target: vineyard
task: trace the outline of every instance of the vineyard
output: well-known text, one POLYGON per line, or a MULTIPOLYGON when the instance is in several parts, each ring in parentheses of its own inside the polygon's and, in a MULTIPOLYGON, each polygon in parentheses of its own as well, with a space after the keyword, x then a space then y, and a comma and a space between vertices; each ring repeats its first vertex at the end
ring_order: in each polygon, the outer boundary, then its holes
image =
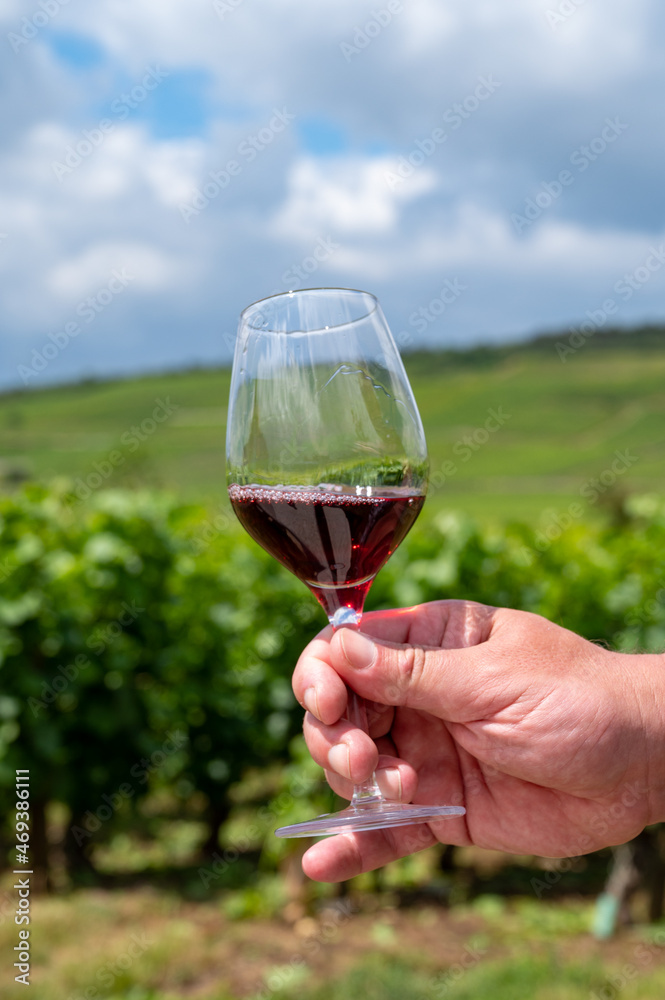
MULTIPOLYGON (((290 821, 324 803, 311 801, 326 794, 305 762, 299 733, 302 711, 291 694, 289 676, 303 644, 323 625, 321 611, 303 586, 246 537, 230 517, 207 518, 205 510, 151 492, 99 491, 85 507, 72 502, 70 491, 31 487, 0 503, 2 595, 0 607, 2 781, 5 811, 9 809, 15 768, 30 767, 39 868, 49 871, 46 816, 50 804, 57 803, 68 811, 63 849, 69 871, 95 866, 106 845, 128 827, 148 831, 168 816, 197 821, 204 855, 217 845, 219 829, 233 826, 235 815, 252 816, 244 848, 276 861, 279 850, 271 838, 275 817, 290 821)), ((450 596, 535 611, 592 639, 622 650, 660 650, 665 644, 665 582, 660 554, 665 546, 665 510, 649 496, 625 503, 621 527, 571 524, 552 541, 537 529, 516 525, 485 529, 459 515, 439 512, 408 538, 379 576, 370 594, 370 607, 405 606, 450 596)))
MULTIPOLYGON (((224 373, 198 373, 0 397, 5 489, 0 499, 0 800, 6 820, 0 838, 5 869, 19 863, 11 827, 16 769, 30 770, 32 859, 38 921, 56 943, 65 923, 78 942, 54 956, 44 939, 34 952, 36 997, 94 996, 162 1000, 189 995, 208 1000, 270 996, 335 1000, 343 995, 471 998, 494 988, 497 998, 616 996, 620 967, 638 969, 625 998, 662 995, 662 931, 642 891, 629 906, 637 929, 624 932, 616 953, 597 942, 592 955, 582 951, 611 862, 609 850, 565 863, 467 849, 433 848, 338 888, 305 882, 298 865, 302 844, 275 839, 273 829, 338 807, 305 747, 289 677, 300 651, 324 624, 322 611, 306 589, 246 536, 221 495, 224 373), (146 944, 126 974, 112 965, 146 926, 146 944), (46 967, 56 960, 57 985, 49 985, 46 967), (531 956, 519 954, 523 935, 534 944, 531 956), (549 991, 555 967, 562 992, 549 991), (390 954, 397 940, 404 944, 400 960, 390 954), (105 927, 106 946, 92 932, 105 927)), ((660 497, 662 351, 595 350, 579 360, 564 402, 560 362, 538 345, 511 355, 409 360, 432 451, 432 486, 422 517, 372 585, 367 609, 407 606, 440 598, 460 598, 534 611, 597 642, 625 652, 665 649, 665 503, 660 497), (445 393, 450 367, 455 369, 454 389, 445 393)), ((11 874, 0 885, 0 945, 12 948, 11 874)))

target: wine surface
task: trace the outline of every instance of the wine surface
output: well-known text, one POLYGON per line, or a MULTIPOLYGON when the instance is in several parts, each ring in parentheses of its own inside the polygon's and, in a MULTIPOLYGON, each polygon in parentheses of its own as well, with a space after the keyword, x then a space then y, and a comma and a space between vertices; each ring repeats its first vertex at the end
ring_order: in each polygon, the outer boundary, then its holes
POLYGON ((373 578, 410 530, 424 503, 424 495, 415 495, 404 489, 386 488, 376 495, 350 492, 348 488, 276 487, 231 485, 229 489, 230 501, 242 525, 254 539, 309 587, 330 617, 342 606, 360 612, 373 578))

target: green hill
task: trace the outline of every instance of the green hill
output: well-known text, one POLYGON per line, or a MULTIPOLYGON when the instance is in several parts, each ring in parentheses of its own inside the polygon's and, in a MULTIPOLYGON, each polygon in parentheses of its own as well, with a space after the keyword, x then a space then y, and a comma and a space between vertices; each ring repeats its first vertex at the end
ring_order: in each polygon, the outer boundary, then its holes
MULTIPOLYGON (((625 492, 662 492, 665 451, 665 332, 658 327, 631 332, 611 331, 591 337, 562 360, 557 344, 568 344, 569 334, 539 338, 527 344, 455 352, 419 352, 405 358, 426 429, 432 463, 432 486, 426 510, 453 506, 485 519, 514 517, 533 521, 566 511, 572 502, 582 509, 576 517, 592 516, 606 500, 625 492)), ((0 474, 6 489, 24 478, 74 477, 82 490, 102 485, 147 485, 171 488, 184 496, 212 504, 225 503, 224 440, 229 378, 228 370, 195 370, 106 382, 91 382, 27 391, 14 391, 0 396, 0 474)))

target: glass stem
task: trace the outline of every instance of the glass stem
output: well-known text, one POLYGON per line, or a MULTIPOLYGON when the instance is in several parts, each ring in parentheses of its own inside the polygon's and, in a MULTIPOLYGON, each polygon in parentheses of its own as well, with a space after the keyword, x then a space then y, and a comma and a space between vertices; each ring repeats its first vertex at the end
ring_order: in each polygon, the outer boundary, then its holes
MULTIPOLYGON (((374 773, 371 778, 362 783, 355 785, 350 805, 355 808, 361 808, 374 805, 384 800, 380 791, 374 773)), ((348 702, 346 716, 349 723, 368 734, 367 712, 365 700, 348 688, 348 702)))
MULTIPOLYGON (((351 802, 351 807, 360 809, 374 806, 384 801, 374 773, 367 781, 355 785, 351 802)), ((364 699, 359 696, 347 686, 348 698, 346 718, 353 726, 360 729, 365 733, 369 734, 366 703, 364 699)), ((360 624, 361 613, 348 608, 341 608, 330 620, 333 628, 344 627, 358 629, 360 624)))

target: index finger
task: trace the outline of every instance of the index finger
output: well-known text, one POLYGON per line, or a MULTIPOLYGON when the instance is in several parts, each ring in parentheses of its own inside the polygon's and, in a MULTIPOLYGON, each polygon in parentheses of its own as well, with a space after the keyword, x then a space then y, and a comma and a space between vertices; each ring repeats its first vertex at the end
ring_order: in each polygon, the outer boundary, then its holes
POLYGON ((299 658, 293 674, 292 683, 294 694, 299 703, 324 724, 332 725, 343 716, 347 706, 348 692, 344 682, 330 664, 330 655, 329 646, 333 633, 333 627, 329 626, 309 643, 299 658))

